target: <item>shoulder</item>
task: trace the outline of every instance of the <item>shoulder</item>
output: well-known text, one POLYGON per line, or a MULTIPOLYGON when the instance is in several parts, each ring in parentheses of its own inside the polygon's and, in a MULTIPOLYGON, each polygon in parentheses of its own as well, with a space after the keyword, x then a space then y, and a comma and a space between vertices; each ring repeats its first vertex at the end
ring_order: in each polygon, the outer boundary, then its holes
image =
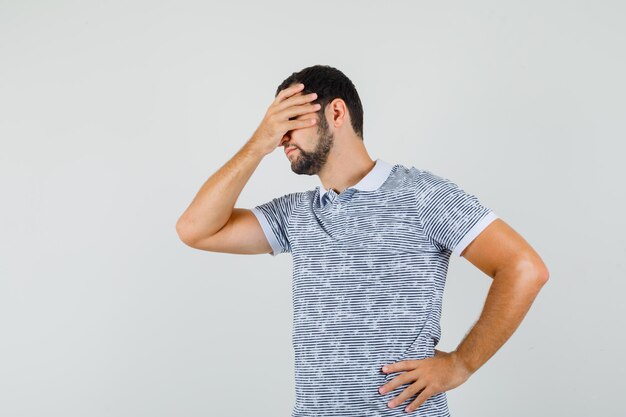
POLYGON ((307 199, 316 190, 302 191, 291 192, 272 198, 273 201, 284 203, 297 204, 307 199))
POLYGON ((380 188, 388 192, 400 192, 404 193, 413 188, 414 180, 416 174, 416 170, 414 167, 410 167, 400 164, 395 164, 391 166, 387 179, 383 183, 380 188))
POLYGON ((312 200, 316 190, 308 190, 306 191, 299 191, 291 192, 272 198, 266 205, 274 207, 280 210, 287 215, 294 213, 298 208, 307 207, 312 200))
POLYGON ((456 185, 449 179, 430 170, 418 168, 414 166, 409 167, 399 164, 396 170, 397 176, 405 179, 407 185, 411 187, 418 194, 427 192, 435 188, 438 188, 442 186, 454 186, 456 185))

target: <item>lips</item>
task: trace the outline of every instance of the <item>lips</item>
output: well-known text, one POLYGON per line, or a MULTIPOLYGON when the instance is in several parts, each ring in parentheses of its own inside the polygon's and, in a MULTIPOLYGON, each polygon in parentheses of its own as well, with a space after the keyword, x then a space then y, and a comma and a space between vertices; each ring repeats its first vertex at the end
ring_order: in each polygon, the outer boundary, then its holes
POLYGON ((297 149, 296 147, 288 147, 286 148, 285 149, 285 153, 287 156, 293 151, 297 149))

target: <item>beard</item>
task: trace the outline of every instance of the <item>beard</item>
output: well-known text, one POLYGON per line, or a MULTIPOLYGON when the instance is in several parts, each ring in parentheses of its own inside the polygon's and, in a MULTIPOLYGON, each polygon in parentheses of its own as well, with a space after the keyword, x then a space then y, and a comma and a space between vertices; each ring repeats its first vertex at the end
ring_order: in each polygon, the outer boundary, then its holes
POLYGON ((300 147, 296 149, 300 154, 295 156, 291 166, 292 171, 297 174, 313 175, 317 175, 325 164, 329 153, 334 143, 334 135, 330 131, 324 114, 322 113, 317 131, 318 135, 318 139, 316 147, 314 151, 310 152, 303 151, 300 147))

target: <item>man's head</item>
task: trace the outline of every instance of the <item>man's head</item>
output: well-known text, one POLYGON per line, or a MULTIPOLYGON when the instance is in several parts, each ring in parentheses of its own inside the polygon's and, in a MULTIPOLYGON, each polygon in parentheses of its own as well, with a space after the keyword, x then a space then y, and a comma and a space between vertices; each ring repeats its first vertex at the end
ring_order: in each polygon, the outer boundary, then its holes
MULTIPOLYGON (((297 83, 304 83, 304 90, 295 95, 304 95, 315 92, 318 98, 310 103, 319 103, 322 107, 313 115, 318 121, 315 126, 290 131, 285 135, 284 146, 293 146, 297 148, 287 156, 291 161, 292 171, 298 174, 316 175, 324 165, 334 144, 337 134, 349 133, 349 137, 355 137, 363 141, 363 111, 361 101, 353 84, 341 71, 329 66, 315 65, 294 73, 280 84, 276 92, 276 97, 281 90, 297 83), (350 123, 343 123, 349 120, 350 123)), ((311 119, 312 113, 297 116, 295 119, 311 119)))

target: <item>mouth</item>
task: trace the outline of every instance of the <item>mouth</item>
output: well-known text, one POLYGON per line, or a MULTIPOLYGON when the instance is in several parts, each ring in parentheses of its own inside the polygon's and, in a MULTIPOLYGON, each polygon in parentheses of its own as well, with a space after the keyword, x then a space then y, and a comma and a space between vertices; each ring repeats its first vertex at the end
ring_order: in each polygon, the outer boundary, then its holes
POLYGON ((290 147, 285 148, 285 153, 288 157, 289 155, 289 154, 297 149, 298 148, 294 147, 290 146, 290 147))

